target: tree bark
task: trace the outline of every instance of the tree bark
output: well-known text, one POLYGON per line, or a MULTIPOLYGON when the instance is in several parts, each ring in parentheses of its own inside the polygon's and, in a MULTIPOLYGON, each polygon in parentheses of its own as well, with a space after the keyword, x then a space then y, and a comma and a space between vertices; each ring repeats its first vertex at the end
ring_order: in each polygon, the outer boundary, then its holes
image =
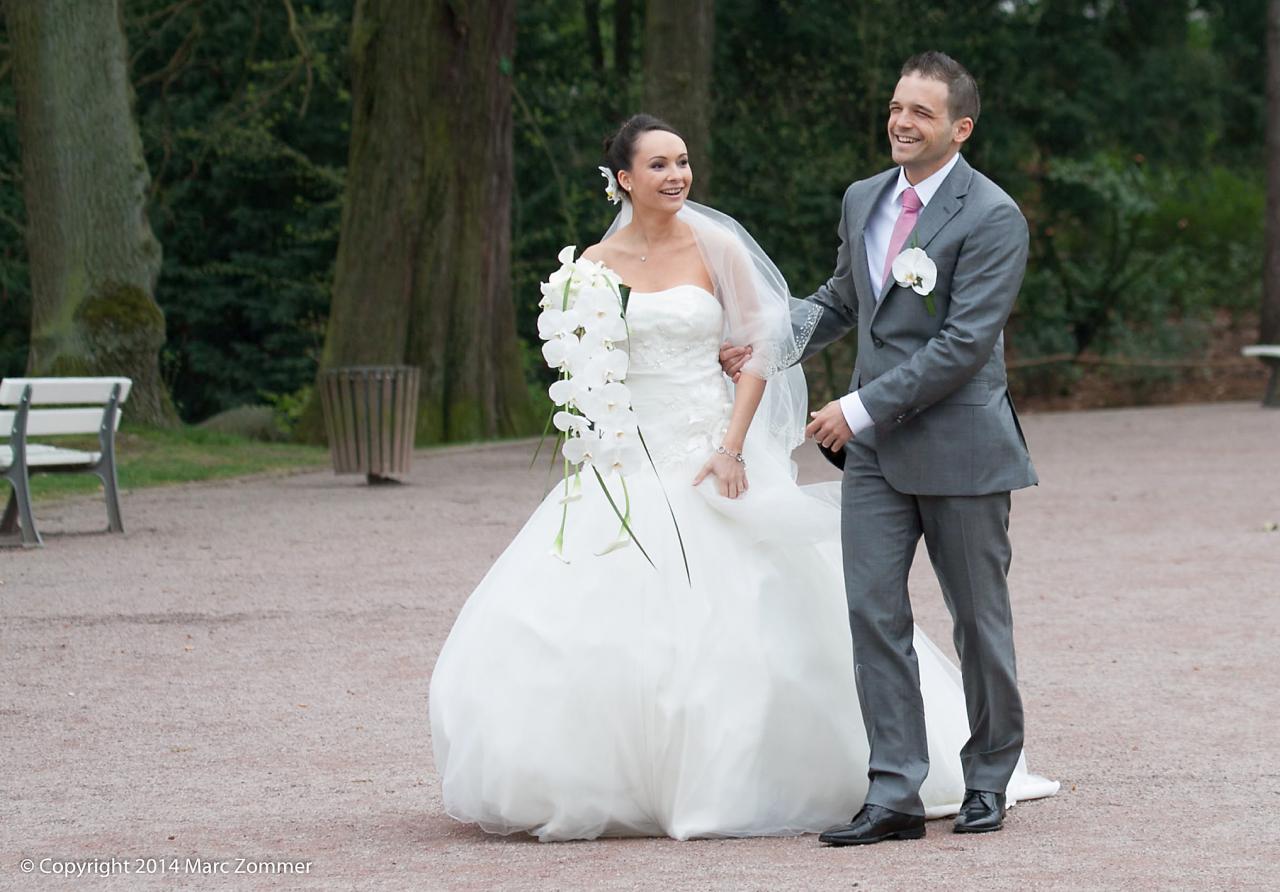
POLYGON ((1267 8, 1267 118, 1266 141, 1268 184, 1266 225, 1266 254, 1260 343, 1280 344, 1280 0, 1269 0, 1267 8))
MULTIPOLYGON (((1267 45, 1267 118, 1266 143, 1268 181, 1265 232, 1265 255, 1259 344, 1280 344, 1280 0, 1269 0, 1267 7, 1266 37, 1267 45)), ((1273 386, 1268 393, 1267 406, 1280 407, 1280 395, 1273 386)), ((1280 376, 1280 361, 1270 360, 1273 376, 1280 376)))
POLYGON ((711 193, 712 154, 711 135, 711 89, 714 49, 714 0, 647 0, 644 45, 644 111, 665 119, 682 133, 689 151, 694 178, 692 196, 704 202, 711 193))
POLYGON ((584 0, 584 13, 588 50, 594 70, 598 76, 603 76, 605 68, 603 45, 601 31, 600 0, 584 0))
POLYGON ((162 254, 145 213, 150 178, 133 109, 134 98, 127 71, 127 51, 118 0, 5 0, 4 11, 11 47, 27 220, 26 237, 32 293, 32 315, 28 373, 34 375, 125 375, 134 380, 128 406, 130 416, 151 424, 176 424, 176 415, 159 373, 158 353, 165 340, 164 315, 153 298, 162 254))
POLYGON ((623 82, 629 76, 631 67, 632 43, 633 28, 632 23, 633 17, 632 13, 633 9, 632 0, 616 0, 614 7, 614 68, 619 82, 623 82))
POLYGON ((517 338, 511 287, 511 203, 513 184, 512 62, 515 36, 515 0, 358 0, 351 36, 353 113, 346 187, 330 317, 320 369, 363 364, 410 364, 422 369, 416 441, 423 443, 516 435, 534 427, 517 338))

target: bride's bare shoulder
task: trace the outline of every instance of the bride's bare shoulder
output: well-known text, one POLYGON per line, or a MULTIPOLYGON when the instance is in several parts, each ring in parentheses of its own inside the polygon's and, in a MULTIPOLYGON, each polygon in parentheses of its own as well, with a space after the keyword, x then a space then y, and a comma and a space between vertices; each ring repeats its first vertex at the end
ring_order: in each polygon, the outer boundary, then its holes
POLYGON ((587 260, 600 263, 611 268, 616 268, 618 263, 624 261, 626 253, 617 242, 616 236, 612 236, 590 246, 580 255, 587 260))

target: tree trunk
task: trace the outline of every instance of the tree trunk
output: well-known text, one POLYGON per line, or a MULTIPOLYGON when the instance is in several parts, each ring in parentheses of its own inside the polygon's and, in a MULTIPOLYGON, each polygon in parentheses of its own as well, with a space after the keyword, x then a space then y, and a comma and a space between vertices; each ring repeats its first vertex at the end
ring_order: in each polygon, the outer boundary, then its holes
POLYGON ((603 76, 605 68, 603 45, 601 31, 600 0, 584 0, 584 13, 588 50, 596 76, 603 76))
MULTIPOLYGON (((1280 344, 1280 0, 1269 0, 1267 7, 1266 37, 1267 45, 1267 118, 1266 141, 1268 184, 1265 232, 1265 253, 1260 331, 1259 342, 1263 344, 1280 344)), ((1280 408, 1280 394, 1273 385, 1269 390, 1266 405, 1280 408)), ((1280 361, 1270 360, 1273 376, 1280 376, 1280 361)))
POLYGON ((511 287, 511 203, 513 184, 512 62, 515 32, 515 0, 358 0, 351 34, 353 112, 346 188, 330 317, 320 368, 365 364, 410 364, 422 369, 416 441, 423 443, 514 435, 534 428, 517 337, 511 287))
POLYGON ((633 25, 633 6, 631 0, 616 0, 614 8, 614 66, 618 82, 625 82, 630 73, 631 65, 633 25))
POLYGON ((145 208, 150 179, 133 110, 133 92, 128 78, 126 45, 118 0, 5 0, 4 9, 11 48, 27 220, 26 237, 32 293, 32 323, 27 372, 33 375, 124 375, 133 379, 128 414, 147 423, 170 425, 177 419, 159 373, 158 352, 165 340, 164 317, 153 296, 161 262, 161 249, 150 228, 145 208))
POLYGON ((1260 343, 1280 344, 1280 0, 1269 0, 1267 10, 1267 119, 1266 142, 1268 181, 1267 209, 1265 238, 1266 246, 1265 256, 1264 289, 1260 343))
POLYGON ((644 42, 644 111, 662 117, 682 133, 688 147, 694 176, 693 197, 704 202, 710 194, 712 165, 711 136, 711 85, 714 50, 714 0, 647 0, 644 42))

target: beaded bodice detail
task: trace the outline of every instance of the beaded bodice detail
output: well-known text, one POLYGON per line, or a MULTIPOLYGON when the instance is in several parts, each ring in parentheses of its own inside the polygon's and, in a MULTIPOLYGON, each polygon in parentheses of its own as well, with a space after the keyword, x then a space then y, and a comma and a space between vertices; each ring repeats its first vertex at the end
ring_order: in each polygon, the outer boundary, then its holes
POLYGON ((681 285, 658 292, 630 292, 627 308, 629 367, 626 380, 641 429, 656 464, 668 468, 705 459, 722 440, 731 416, 732 405, 728 381, 720 367, 718 357, 723 330, 723 310, 714 296, 697 285, 681 285))

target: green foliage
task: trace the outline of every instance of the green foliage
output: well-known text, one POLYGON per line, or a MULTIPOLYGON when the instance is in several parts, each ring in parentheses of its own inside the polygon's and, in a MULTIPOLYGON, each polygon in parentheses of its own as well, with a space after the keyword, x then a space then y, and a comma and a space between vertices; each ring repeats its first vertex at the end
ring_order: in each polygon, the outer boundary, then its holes
MULTIPOLYGON (((840 196, 848 183, 889 166, 884 113, 903 58, 929 45, 950 53, 970 67, 982 87, 983 113, 965 155, 1019 200, 1033 227, 1032 261, 1022 299, 1008 335, 1018 358, 1089 352, 1134 356, 1185 356, 1200 348, 1211 312, 1249 313, 1259 305, 1264 97, 1263 0, 972 0, 873 0, 850 5, 807 0, 718 0, 711 156, 715 169, 713 203, 742 221, 777 262, 797 294, 808 294, 831 273, 840 196)), ((185 419, 267 399, 288 419, 293 396, 312 382, 325 324, 340 215, 350 107, 347 58, 353 0, 132 0, 125 6, 139 119, 153 179, 152 224, 165 255, 157 296, 169 326, 162 364, 185 419)), ((644 3, 520 1, 514 77, 516 191, 513 197, 513 279, 530 386, 541 398, 547 372, 536 355, 537 286, 561 246, 596 242, 614 216, 597 173, 603 137, 639 107, 644 3)), ((0 77, 0 348, 0 372, 13 374, 24 366, 30 307, 22 234, 21 180, 10 83, 0 77)), ((843 386, 854 357, 847 347, 824 354, 809 371, 817 394, 843 386)), ((1022 375, 1023 382, 1058 390, 1071 383, 1068 366, 1022 375)))
POLYGON ((262 390, 261 395, 272 408, 275 428, 283 437, 288 438, 293 434, 308 405, 312 401, 313 385, 309 383, 290 393, 278 394, 262 390))
MULTIPOLYGON (((30 330, 30 289, 24 240, 25 212, 22 193, 22 179, 15 114, 15 100, 11 77, 0 77, 0 377, 25 374, 30 330)), ((8 44, 3 18, 0 14, 0 43, 8 44)))
POLYGON ((340 217, 349 112, 345 56, 352 0, 294 3, 298 29, 290 31, 289 7, 281 1, 202 0, 173 9, 165 0, 143 0, 128 5, 128 26, 142 135, 155 181, 152 209, 153 227, 164 248, 164 266, 156 296, 167 318, 166 372, 182 416, 195 420, 236 405, 257 402, 261 393, 287 396, 312 383, 323 337, 340 217))

